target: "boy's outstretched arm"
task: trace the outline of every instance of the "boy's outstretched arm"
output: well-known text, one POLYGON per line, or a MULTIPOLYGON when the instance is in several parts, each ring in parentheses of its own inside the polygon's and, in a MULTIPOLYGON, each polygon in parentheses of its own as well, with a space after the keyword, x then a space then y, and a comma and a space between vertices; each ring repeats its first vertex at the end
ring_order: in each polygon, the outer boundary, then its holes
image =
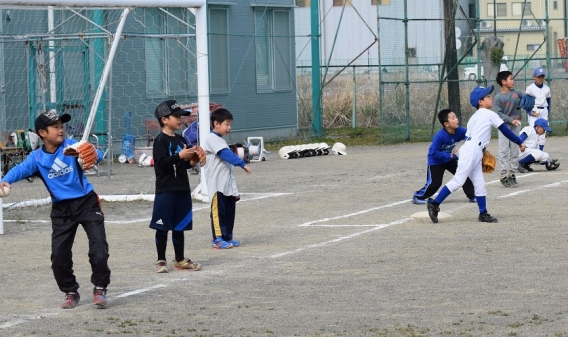
POLYGON ((217 154, 221 159, 225 161, 234 166, 238 166, 244 169, 247 174, 250 174, 251 172, 250 168, 247 166, 243 159, 240 158, 229 149, 227 148, 222 148, 217 154))
POLYGON ((3 182, 7 182, 8 184, 12 184, 27 177, 34 175, 37 171, 37 164, 32 153, 26 157, 25 160, 10 170, 8 172, 1 180, 3 182))

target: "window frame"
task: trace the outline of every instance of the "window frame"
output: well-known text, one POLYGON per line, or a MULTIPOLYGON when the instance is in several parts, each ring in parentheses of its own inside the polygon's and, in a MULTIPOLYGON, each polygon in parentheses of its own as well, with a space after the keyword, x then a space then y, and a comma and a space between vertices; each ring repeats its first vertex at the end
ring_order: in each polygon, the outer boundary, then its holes
MULTIPOLYGON (((175 96, 180 96, 197 95, 196 88, 192 88, 190 84, 190 78, 194 77, 193 82, 196 82, 196 77, 191 70, 192 59, 195 67, 195 61, 188 51, 178 56, 179 60, 179 65, 175 66, 172 53, 178 49, 169 47, 170 44, 177 44, 178 42, 174 40, 153 38, 144 40, 145 70, 146 81, 145 86, 145 93, 147 99, 164 98, 175 96), (156 65, 157 70, 151 69, 151 65, 156 65), (153 46, 147 46, 151 42, 153 46), (171 48, 172 52, 168 52, 171 48)), ((143 18, 145 26, 145 32, 160 34, 180 33, 190 34, 189 25, 186 26, 181 24, 177 20, 156 8, 144 8, 143 18), (150 17, 154 20, 159 17, 159 23, 149 31, 147 27, 151 26, 147 21, 150 17)), ((172 15, 179 17, 186 9, 174 9, 169 10, 178 12, 172 15)), ((191 39, 187 37, 189 43, 195 44, 195 39, 191 39)), ((190 15, 186 14, 187 20, 189 20, 190 15)))
POLYGON ((215 26, 211 26, 212 20, 208 20, 209 28, 208 40, 209 46, 209 64, 209 86, 210 94, 225 94, 230 92, 230 43, 228 34, 229 20, 229 8, 225 6, 209 6, 209 18, 212 18, 211 11, 225 12, 225 16, 226 24, 223 32, 213 32, 219 28, 218 21, 215 26), (226 43, 223 47, 218 50, 215 50, 219 42, 226 43), (223 86, 216 86, 216 84, 221 83, 221 80, 225 81, 223 86), (224 73, 216 72, 222 68, 226 69, 224 73), (210 55, 216 55, 213 59, 210 55), (221 41, 211 41, 217 39, 221 41), (215 72, 211 71, 215 68, 215 72))
MULTIPOLYGON (((497 10, 496 17, 506 17, 507 15, 507 3, 499 2, 501 3, 496 3, 497 7, 497 10), (504 14, 502 13, 504 10, 504 14), (500 13, 501 10, 501 15, 500 13)), ((488 3, 487 6, 487 17, 492 18, 495 16, 494 13, 494 9, 493 7, 494 3, 488 3)))
POLYGON ((290 74, 290 70, 293 63, 293 55, 292 26, 293 12, 288 8, 255 7, 254 14, 255 29, 254 33, 255 41, 255 67, 256 93, 263 93, 286 92, 293 90, 293 80, 290 74), (282 23, 286 22, 284 28, 288 31, 277 32, 275 14, 286 14, 285 20, 278 21, 282 23), (287 55, 286 59, 278 58, 282 53, 282 48, 287 55))

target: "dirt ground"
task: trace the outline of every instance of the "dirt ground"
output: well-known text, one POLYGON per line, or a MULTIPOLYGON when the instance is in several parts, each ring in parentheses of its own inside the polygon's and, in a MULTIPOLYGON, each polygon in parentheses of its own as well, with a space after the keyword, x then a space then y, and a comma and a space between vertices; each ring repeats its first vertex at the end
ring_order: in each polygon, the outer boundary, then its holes
MULTIPOLYGON (((462 191, 455 192, 440 207, 451 216, 435 224, 423 216, 426 206, 411 204, 412 192, 424 186, 428 143, 348 148, 348 155, 282 160, 273 152, 266 162, 251 162, 252 176, 238 170, 237 183, 243 195, 237 206, 236 238, 241 240, 243 246, 227 250, 210 250, 211 234, 208 205, 194 200, 194 230, 186 234, 186 256, 204 265, 200 272, 154 273, 156 255, 153 230, 148 228, 152 201, 103 202, 110 252, 111 279, 108 309, 95 309, 92 300, 86 236, 80 229, 74 247, 74 268, 81 287, 82 302, 73 310, 58 309, 64 295, 58 290, 50 268, 50 238, 49 205, 19 208, 15 202, 31 198, 45 198, 41 181, 15 183, 12 194, 4 200, 4 235, 0 236, 1 287, 0 334, 7 336, 96 336, 100 335, 171 336, 568 336, 568 287, 566 211, 566 188, 568 183, 567 138, 550 137, 545 149, 562 164, 556 172, 537 165, 532 173, 518 174, 519 187, 506 189, 500 184, 498 171, 486 175, 488 210, 500 222, 491 224, 477 222, 477 205, 469 203, 462 191)), ((153 169, 117 164, 112 180, 94 176, 89 178, 101 196, 117 194, 150 195, 153 191, 153 169)), ((196 187, 200 176, 190 175, 191 186, 196 187)), ((497 140, 493 139, 488 150, 496 154, 497 140)), ((169 242, 167 256, 173 260, 173 248, 169 242)))

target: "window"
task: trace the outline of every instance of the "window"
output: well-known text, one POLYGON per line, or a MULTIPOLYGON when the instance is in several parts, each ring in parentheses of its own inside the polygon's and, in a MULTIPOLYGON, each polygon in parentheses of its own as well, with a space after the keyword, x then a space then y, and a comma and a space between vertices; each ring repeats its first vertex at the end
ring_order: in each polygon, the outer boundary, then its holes
MULTIPOLYGON (((195 40, 184 36, 177 39, 160 38, 167 34, 189 34, 189 25, 185 25, 157 8, 144 8, 144 14, 145 32, 156 37, 144 39, 145 48, 146 92, 148 98, 165 97, 180 95, 186 96, 192 94, 197 95, 195 86, 190 87, 189 83, 196 83, 196 74, 194 57, 189 57, 188 50, 195 50, 195 40), (187 47, 180 49, 180 43, 187 47)), ((169 11, 175 16, 189 22, 186 9, 176 8, 169 11)), ((194 15, 189 15, 192 19, 194 15)))
POLYGON ((256 80, 258 92, 269 92, 291 90, 292 86, 292 76, 294 69, 291 69, 292 59, 291 27, 289 10, 276 9, 258 8, 255 12, 255 41, 256 63, 256 80))
POLYGON ((390 0, 371 0, 371 5, 388 5, 390 4, 390 0))
POLYGON ((228 10, 225 8, 210 8, 209 13, 209 49, 210 87, 210 91, 212 94, 217 93, 228 93, 230 84, 229 77, 229 52, 228 29, 228 10))
POLYGON ((475 19, 477 14, 476 11, 476 5, 474 4, 469 4, 468 7, 468 12, 469 10, 468 17, 468 18, 472 18, 475 19))
MULTIPOLYGON (((505 3, 496 3, 496 9, 497 7, 496 16, 499 17, 506 17, 507 15, 507 4, 505 3)), ((491 18, 495 16, 494 11, 494 3, 489 3, 487 9, 487 16, 491 18)))
POLYGON ((351 6, 351 4, 349 0, 333 0, 333 6, 343 6, 344 2, 345 4, 345 6, 351 6))
POLYGON ((524 7, 524 17, 528 17, 531 16, 532 18, 531 7, 531 3, 529 2, 526 3, 526 7, 524 2, 515 2, 513 3, 512 4, 512 15, 515 16, 519 16, 517 17, 523 16, 523 5, 524 7))
POLYGON ((296 0, 296 6, 299 7, 310 7, 311 3, 310 4, 310 0, 296 0))
POLYGON ((535 51, 539 50, 540 46, 540 44, 527 44, 527 51, 535 51))
POLYGON ((553 1, 553 10, 558 10, 558 1, 553 1))

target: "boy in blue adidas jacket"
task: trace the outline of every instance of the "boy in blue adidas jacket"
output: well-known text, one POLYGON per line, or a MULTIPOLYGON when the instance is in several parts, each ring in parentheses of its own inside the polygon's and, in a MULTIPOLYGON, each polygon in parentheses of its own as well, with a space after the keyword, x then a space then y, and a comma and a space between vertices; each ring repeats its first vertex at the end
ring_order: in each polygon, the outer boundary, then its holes
MULTIPOLYGON (((456 144, 465 139, 466 128, 459 126, 459 121, 454 112, 449 109, 443 109, 438 114, 438 118, 443 127, 441 130, 436 133, 430 146, 427 158, 428 162, 427 173, 427 180, 423 188, 415 192, 412 201, 415 204, 425 204, 427 199, 436 193, 442 184, 443 180, 443 175, 446 170, 453 174, 456 172, 458 161, 456 144)), ((469 177, 463 185, 463 190, 470 202, 476 202, 474 188, 469 177)))
MULTIPOLYGON (((42 138, 44 146, 31 152, 24 161, 9 171, 0 182, 0 189, 30 176, 38 176, 43 182, 51 196, 53 204, 50 216, 52 220, 52 250, 51 259, 54 276, 60 290, 65 293, 65 298, 61 305, 61 309, 72 309, 78 304, 80 297, 78 290, 79 286, 77 282, 73 271, 72 248, 78 226, 82 224, 89 241, 89 250, 88 255, 92 270, 91 281, 95 286, 93 290, 94 298, 93 303, 99 307, 106 307, 106 288, 110 281, 110 270, 108 266, 108 250, 104 222, 104 215, 101 209, 100 201, 92 186, 87 179, 76 157, 68 156, 63 154, 65 148, 78 141, 65 138, 63 124, 72 119, 69 114, 58 115, 54 112, 44 112, 35 119, 35 131, 42 138)), ((97 150, 98 162, 102 161, 103 155, 101 151, 97 150)))

